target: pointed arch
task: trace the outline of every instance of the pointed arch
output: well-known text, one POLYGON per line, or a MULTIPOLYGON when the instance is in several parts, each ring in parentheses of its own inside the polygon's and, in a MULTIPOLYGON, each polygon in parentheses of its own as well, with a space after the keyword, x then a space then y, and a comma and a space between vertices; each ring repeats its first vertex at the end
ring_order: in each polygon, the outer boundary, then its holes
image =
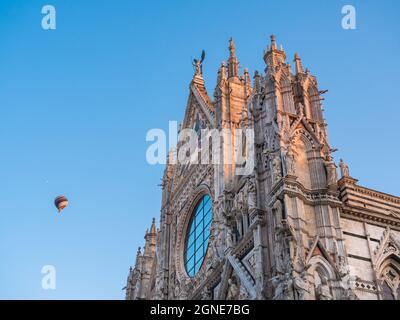
POLYGON ((294 131, 292 137, 292 141, 293 149, 295 157, 295 171, 299 181, 306 189, 311 189, 312 184, 311 177, 311 173, 309 157, 310 152, 315 149, 315 141, 308 131, 301 127, 294 131))
POLYGON ((330 300, 335 298, 335 289, 334 291, 332 285, 338 281, 337 273, 335 269, 329 261, 325 259, 322 255, 315 255, 307 262, 310 267, 308 272, 312 275, 312 277, 314 284, 314 295, 316 300, 330 300))
POLYGON ((282 108, 283 111, 288 113, 295 114, 296 114, 296 110, 294 101, 294 97, 291 80, 287 74, 283 72, 280 75, 279 83, 280 93, 280 97, 282 108))
POLYGON ((381 295, 384 300, 400 300, 400 256, 393 254, 391 254, 383 261, 379 268, 378 279, 381 289, 381 295))
POLYGON ((377 278, 381 291, 381 295, 384 300, 400 300, 400 244, 397 238, 395 237, 390 228, 387 228, 383 234, 380 245, 375 251, 374 262, 375 260, 377 278))
POLYGON ((388 227, 384 232, 382 237, 380 243, 379 247, 374 251, 374 262, 376 266, 381 266, 384 261, 389 257, 391 256, 395 256, 400 257, 400 243, 397 238, 396 239, 390 228, 388 227))
POLYGON ((320 99, 319 91, 315 85, 310 83, 310 84, 307 88, 306 103, 308 110, 308 118, 310 118, 316 121, 323 121, 322 110, 320 99))

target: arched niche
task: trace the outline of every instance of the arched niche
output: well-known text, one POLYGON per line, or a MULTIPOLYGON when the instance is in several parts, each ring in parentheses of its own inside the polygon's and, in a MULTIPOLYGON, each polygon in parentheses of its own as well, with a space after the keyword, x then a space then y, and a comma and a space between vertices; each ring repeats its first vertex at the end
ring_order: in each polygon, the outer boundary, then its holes
POLYGON ((287 113, 296 114, 296 111, 294 101, 294 96, 290 79, 284 74, 282 74, 279 84, 280 90, 280 101, 282 106, 282 110, 287 113))
POLYGON ((303 133, 299 132, 294 144, 295 160, 295 172, 297 177, 297 181, 301 183, 306 189, 311 189, 312 185, 311 180, 311 175, 309 163, 309 153, 312 149, 312 145, 310 141, 303 133))
POLYGON ((391 255, 385 259, 382 263, 379 268, 378 279, 381 289, 381 293, 382 299, 387 300, 400 300, 400 258, 396 255, 391 255))

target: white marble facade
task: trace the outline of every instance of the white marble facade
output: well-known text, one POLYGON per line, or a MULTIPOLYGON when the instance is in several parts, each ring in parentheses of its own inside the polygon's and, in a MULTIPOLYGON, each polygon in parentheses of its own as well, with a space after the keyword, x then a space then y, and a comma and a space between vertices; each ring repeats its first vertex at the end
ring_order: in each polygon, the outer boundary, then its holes
MULTIPOLYGON (((229 45, 229 60, 220 67, 213 98, 208 95, 202 76, 201 61, 196 60, 196 71, 190 86, 189 96, 182 128, 192 128, 196 120, 208 128, 224 129, 251 128, 255 132, 254 157, 256 161, 251 175, 234 175, 235 164, 182 165, 169 163, 164 172, 160 224, 158 230, 154 222, 146 234, 144 252, 138 251, 136 261, 129 274, 126 291, 126 299, 273 299, 294 300, 369 299, 400 299, 400 198, 359 186, 356 179, 351 177, 348 166, 341 160, 338 166, 334 162, 321 103, 323 91, 318 88, 317 79, 307 69, 303 69, 299 56, 295 54, 293 72, 283 50, 279 49, 273 36, 264 55, 266 66, 264 73, 255 72, 252 84, 246 68, 240 77, 233 40, 229 45), (184 250, 190 220, 196 203, 205 194, 211 195, 213 216, 207 253, 203 264, 195 277, 189 277, 185 269, 184 250)), ((223 143, 221 149, 222 159, 229 152, 223 143)))

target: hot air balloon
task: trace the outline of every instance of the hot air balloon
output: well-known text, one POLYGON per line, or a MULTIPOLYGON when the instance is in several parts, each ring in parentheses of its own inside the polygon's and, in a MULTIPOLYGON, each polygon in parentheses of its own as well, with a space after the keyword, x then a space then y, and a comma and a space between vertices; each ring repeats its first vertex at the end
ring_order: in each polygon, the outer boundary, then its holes
POLYGON ((64 196, 59 196, 55 198, 54 203, 59 212, 61 212, 68 204, 68 199, 64 196))

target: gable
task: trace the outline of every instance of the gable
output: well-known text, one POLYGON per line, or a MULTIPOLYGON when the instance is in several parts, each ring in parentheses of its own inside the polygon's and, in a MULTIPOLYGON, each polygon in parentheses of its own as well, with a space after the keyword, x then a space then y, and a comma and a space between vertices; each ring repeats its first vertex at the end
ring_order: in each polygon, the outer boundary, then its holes
POLYGON ((201 94, 196 87, 197 86, 191 85, 190 90, 188 101, 186 108, 184 120, 182 124, 182 128, 195 128, 196 125, 202 128, 215 128, 215 121, 213 113, 205 101, 201 98, 201 94))

